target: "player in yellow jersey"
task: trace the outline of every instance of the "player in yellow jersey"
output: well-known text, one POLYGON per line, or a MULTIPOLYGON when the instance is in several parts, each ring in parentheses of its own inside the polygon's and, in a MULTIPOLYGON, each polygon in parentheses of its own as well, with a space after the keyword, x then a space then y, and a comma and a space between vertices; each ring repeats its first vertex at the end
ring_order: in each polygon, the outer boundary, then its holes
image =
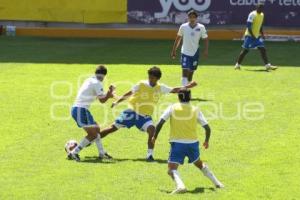
POLYGON ((197 125, 201 124, 205 131, 206 136, 203 145, 206 150, 209 146, 209 142, 211 131, 208 123, 202 113, 197 107, 193 106, 189 103, 191 99, 191 92, 188 90, 183 90, 179 92, 178 96, 180 103, 173 104, 167 108, 161 117, 159 122, 156 128, 156 132, 155 136, 153 140, 156 140, 161 129, 166 121, 166 120, 170 119, 170 133, 169 140, 171 147, 168 163, 168 173, 175 182, 176 184, 176 189, 171 194, 186 192, 186 188, 177 170, 180 164, 183 165, 185 156, 189 158, 189 163, 193 163, 196 167, 200 169, 204 175, 210 179, 217 188, 223 188, 224 186, 214 175, 209 169, 207 165, 203 163, 200 159, 199 144, 197 133, 197 125))
POLYGON ((247 22, 247 28, 245 32, 245 36, 243 46, 242 44, 243 49, 240 54, 238 58, 235 67, 235 69, 241 70, 241 64, 244 58, 251 48, 252 49, 258 49, 260 52, 265 65, 267 71, 272 70, 276 70, 277 68, 276 66, 272 66, 268 59, 265 46, 264 43, 264 38, 265 40, 263 29, 264 15, 263 11, 264 5, 262 4, 258 4, 256 10, 251 12, 248 17, 247 22))
POLYGON ((110 127, 103 129, 100 133, 102 139, 109 134, 114 132, 123 127, 132 128, 130 127, 135 126, 139 129, 148 133, 148 151, 146 157, 147 161, 154 161, 153 154, 154 143, 152 142, 155 132, 155 127, 153 123, 151 115, 153 114, 155 106, 156 106, 161 95, 169 93, 178 93, 181 89, 186 88, 191 88, 197 86, 196 82, 192 82, 184 87, 180 87, 172 88, 158 82, 162 75, 161 70, 157 67, 153 67, 148 70, 148 80, 144 81, 141 81, 119 99, 113 103, 112 107, 114 107, 121 102, 128 98, 129 98, 128 109, 124 110, 120 115, 110 127))

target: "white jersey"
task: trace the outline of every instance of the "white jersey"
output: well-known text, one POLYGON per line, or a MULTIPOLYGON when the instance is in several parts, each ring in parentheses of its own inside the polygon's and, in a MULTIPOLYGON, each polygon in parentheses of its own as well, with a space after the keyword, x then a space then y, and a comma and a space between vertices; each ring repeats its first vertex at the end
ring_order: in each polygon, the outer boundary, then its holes
POLYGON ((190 26, 188 22, 183 24, 180 27, 177 35, 183 37, 183 42, 181 50, 181 53, 186 55, 189 56, 194 56, 196 53, 199 47, 199 43, 201 38, 204 39, 208 37, 207 32, 205 26, 199 23, 193 28, 190 26))
POLYGON ((79 90, 75 101, 73 106, 78 107, 80 107, 88 109, 92 103, 98 96, 102 97, 106 96, 105 95, 102 82, 101 82, 95 77, 91 77, 87 79, 86 79, 82 85, 79 90))

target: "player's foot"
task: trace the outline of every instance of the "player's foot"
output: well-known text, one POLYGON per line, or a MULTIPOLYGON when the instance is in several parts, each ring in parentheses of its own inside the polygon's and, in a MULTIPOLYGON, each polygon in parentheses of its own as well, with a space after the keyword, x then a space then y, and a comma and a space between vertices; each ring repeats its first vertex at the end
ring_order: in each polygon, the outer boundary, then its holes
POLYGON ((178 188, 173 191, 170 193, 171 195, 184 193, 188 191, 187 190, 184 186, 183 188, 178 188))
POLYGON ((268 65, 265 65, 267 71, 274 70, 278 69, 277 68, 277 67, 270 64, 266 64, 268 65))
POLYGON ((225 187, 220 181, 219 183, 215 185, 217 189, 218 188, 221 189, 225 187))
POLYGON ((72 152, 70 154, 69 152, 68 158, 74 160, 78 162, 80 162, 80 159, 79 154, 72 152))
POLYGON ((237 70, 241 70, 241 65, 237 63, 238 64, 236 64, 234 69, 237 70))
POLYGON ((100 160, 105 159, 113 159, 112 155, 111 157, 106 151, 104 154, 99 154, 99 159, 102 159, 100 160))
POLYGON ((152 155, 151 155, 147 157, 146 160, 148 162, 154 162, 155 161, 152 155))

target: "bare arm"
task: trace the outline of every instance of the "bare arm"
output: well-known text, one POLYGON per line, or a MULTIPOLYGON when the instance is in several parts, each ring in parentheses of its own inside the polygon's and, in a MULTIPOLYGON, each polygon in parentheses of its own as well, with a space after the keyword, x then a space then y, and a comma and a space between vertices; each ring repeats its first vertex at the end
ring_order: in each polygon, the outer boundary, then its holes
POLYGON ((109 88, 109 90, 106 94, 105 96, 99 96, 97 97, 100 103, 105 103, 109 98, 113 98, 114 97, 113 93, 115 89, 115 88, 112 84, 109 88))
POLYGON ((185 89, 189 89, 194 87, 198 85, 197 84, 195 81, 190 82, 188 85, 187 85, 183 87, 176 87, 171 90, 170 93, 178 93, 180 90, 185 89))
POLYGON ((163 126, 165 122, 165 120, 164 119, 160 119, 160 120, 156 127, 156 132, 154 137, 156 140, 158 136, 161 130, 161 129, 163 126))
POLYGON ((203 145, 205 148, 206 150, 209 146, 209 142, 211 133, 211 130, 208 124, 202 127, 205 129, 205 143, 204 141, 203 145))
POLYGON ((204 39, 204 55, 203 53, 204 57, 204 58, 208 58, 208 53, 209 45, 209 41, 208 37, 204 39))
POLYGON ((174 43, 171 54, 172 59, 175 59, 176 57, 176 52, 181 42, 182 38, 182 36, 177 35, 177 36, 174 43))
POLYGON ((123 96, 113 103, 111 107, 114 107, 118 104, 130 97, 133 93, 134 92, 130 91, 126 93, 123 95, 123 96))

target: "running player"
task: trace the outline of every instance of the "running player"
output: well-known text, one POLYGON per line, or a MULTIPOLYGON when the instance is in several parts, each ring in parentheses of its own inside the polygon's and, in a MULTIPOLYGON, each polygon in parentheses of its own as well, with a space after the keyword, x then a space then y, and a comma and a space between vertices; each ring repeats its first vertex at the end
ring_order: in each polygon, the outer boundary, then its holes
POLYGON ((100 130, 99 126, 90 113, 89 108, 93 101, 97 99, 101 103, 105 103, 108 99, 113 97, 114 88, 112 85, 109 87, 109 91, 106 94, 103 89, 103 81, 107 73, 107 68, 101 65, 96 68, 95 76, 89 78, 85 80, 78 92, 76 99, 71 112, 73 118, 76 122, 79 127, 84 129, 87 134, 87 136, 82 139, 80 143, 68 156, 71 159, 78 161, 80 161, 79 152, 84 148, 88 146, 95 141, 99 154, 99 159, 108 158, 112 158, 105 151, 101 143, 100 130))
POLYGON ((192 82, 184 87, 180 87, 172 88, 158 82, 162 75, 161 70, 157 67, 153 67, 148 70, 148 80, 141 81, 125 94, 118 100, 111 105, 114 107, 129 97, 129 103, 128 109, 122 112, 112 125, 107 128, 103 129, 100 133, 102 138, 116 131, 121 128, 125 127, 130 128, 135 126, 139 129, 148 133, 148 149, 147 153, 146 160, 150 162, 154 161, 153 154, 154 142, 153 144, 152 139, 155 133, 155 127, 153 123, 151 115, 153 114, 155 106, 156 106, 161 95, 169 93, 177 93, 183 88, 191 88, 197 85, 196 82, 192 82))
POLYGON ((257 49, 259 50, 264 63, 267 71, 272 70, 276 70, 277 68, 276 66, 272 66, 268 59, 265 46, 264 43, 264 39, 265 39, 263 30, 264 14, 263 12, 264 6, 263 4, 258 4, 256 10, 251 12, 248 17, 247 22, 247 28, 245 34, 244 42, 242 46, 243 50, 241 52, 237 60, 235 67, 236 71, 241 69, 241 64, 244 58, 251 48, 252 49, 257 49))
POLYGON ((198 14, 196 11, 192 10, 188 12, 188 22, 181 25, 180 27, 172 49, 171 56, 174 60, 176 57, 176 52, 182 40, 183 40, 181 51, 182 78, 182 85, 185 86, 192 81, 194 72, 197 68, 200 55, 199 45, 200 39, 203 39, 205 44, 204 49, 204 57, 207 58, 208 56, 208 44, 209 44, 207 32, 205 26, 197 22, 198 14))
POLYGON ((201 124, 205 131, 206 136, 203 145, 206 150, 209 146, 209 142, 211 131, 207 121, 201 112, 197 107, 193 106, 189 103, 191 99, 191 92, 188 90, 181 90, 178 96, 180 103, 173 104, 167 108, 161 117, 159 122, 156 128, 156 132, 155 136, 153 140, 157 139, 158 135, 166 120, 170 119, 170 135, 169 140, 171 147, 168 163, 168 173, 175 182, 176 184, 176 189, 171 194, 186 192, 186 188, 177 170, 180 164, 183 165, 185 156, 189 158, 189 163, 193 163, 196 167, 200 169, 204 175, 204 176, 208 177, 217 188, 224 188, 223 184, 219 181, 209 169, 207 165, 203 163, 200 159, 199 147, 199 143, 197 133, 197 124, 201 124))

